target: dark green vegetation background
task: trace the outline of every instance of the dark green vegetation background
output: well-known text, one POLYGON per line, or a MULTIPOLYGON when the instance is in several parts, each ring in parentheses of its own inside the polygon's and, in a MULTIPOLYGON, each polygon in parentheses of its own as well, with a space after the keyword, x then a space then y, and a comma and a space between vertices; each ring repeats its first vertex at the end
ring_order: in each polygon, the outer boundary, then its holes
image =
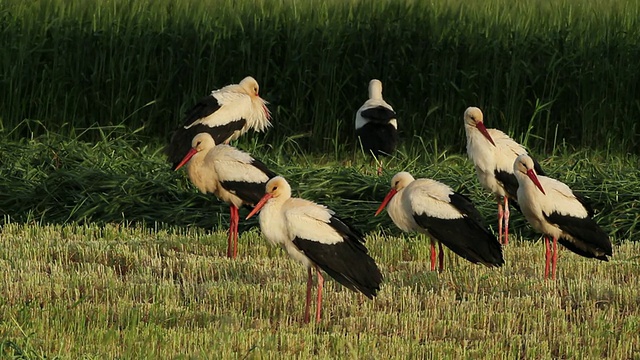
MULTIPOLYGON (((427 2, 419 1, 231 1, 197 0, 32 1, 0 0, 0 214, 2 222, 142 222, 184 226, 227 227, 228 207, 211 197, 198 194, 182 173, 171 173, 160 150, 193 102, 217 88, 253 75, 261 84, 261 95, 270 102, 274 126, 265 134, 248 133, 238 145, 265 161, 273 170, 288 177, 298 195, 326 204, 343 216, 357 219, 361 230, 395 229, 387 216, 371 217, 387 190, 391 171, 407 170, 419 177, 434 177, 471 196, 490 224, 495 224, 495 203, 479 186, 464 152, 463 110, 470 105, 482 107, 488 126, 502 129, 532 149, 550 174, 591 198, 600 223, 616 239, 633 239, 640 218, 639 126, 640 112, 640 13, 637 1, 570 1, 514 3, 508 0, 427 2), (398 111, 403 147, 382 178, 368 173, 353 141, 354 113, 366 98, 368 81, 373 77, 383 80, 385 97, 398 111)), ((515 215, 513 227, 527 231, 522 218, 515 215)))
POLYGON ((464 142, 461 116, 466 106, 475 105, 484 109, 488 126, 500 128, 526 141, 530 134, 541 138, 526 145, 549 152, 557 143, 636 153, 639 145, 640 87, 640 15, 637 2, 627 1, 529 3, 520 4, 499 0, 484 2, 451 1, 436 3, 416 1, 167 1, 33 1, 0 0, 0 125, 13 139, 45 131, 72 132, 93 125, 121 124, 164 142, 189 105, 210 91, 253 74, 262 86, 262 96, 271 103, 275 125, 264 138, 273 145, 292 135, 305 134, 298 142, 305 151, 322 152, 353 140, 353 113, 365 99, 367 82, 373 77, 383 80, 385 97, 397 110, 405 141, 411 142, 417 136, 462 150, 464 142))

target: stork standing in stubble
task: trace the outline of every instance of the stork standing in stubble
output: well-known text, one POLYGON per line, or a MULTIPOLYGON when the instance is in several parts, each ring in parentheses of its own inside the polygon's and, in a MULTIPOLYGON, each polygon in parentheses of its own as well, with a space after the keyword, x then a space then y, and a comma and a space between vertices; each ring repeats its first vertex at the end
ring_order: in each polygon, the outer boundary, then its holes
POLYGON ((391 189, 376 212, 376 216, 386 207, 389 215, 395 224, 402 230, 408 232, 418 232, 428 234, 431 239, 431 271, 435 270, 436 254, 434 240, 439 242, 439 271, 443 270, 443 244, 455 253, 473 263, 480 263, 490 267, 498 267, 504 264, 501 245, 496 238, 484 225, 480 214, 468 198, 454 191, 443 183, 430 179, 416 179, 407 172, 399 172, 391 179, 391 189))
POLYGON ((322 292, 324 280, 320 270, 323 270, 341 284, 354 291, 360 292, 371 299, 378 293, 382 279, 382 275, 377 265, 364 246, 364 239, 361 233, 337 217, 334 212, 326 207, 304 199, 291 197, 291 188, 285 179, 279 176, 270 180, 266 186, 266 193, 246 219, 260 211, 259 218, 261 231, 269 242, 282 246, 293 259, 297 260, 307 267, 307 288, 304 321, 309 323, 312 281, 312 267, 316 271, 318 283, 316 303, 316 321, 320 321, 321 313, 322 292))
POLYGON ((378 170, 378 176, 382 171, 382 161, 379 157, 392 155, 395 151, 398 143, 397 124, 396 114, 392 107, 382 98, 382 84, 380 80, 372 79, 369 84, 368 90, 369 98, 359 109, 356 114, 355 123, 356 134, 365 152, 372 155, 379 165, 378 170))
POLYGON ((612 256, 612 245, 608 236, 593 219, 593 210, 583 197, 575 193, 565 184, 557 180, 544 176, 538 176, 533 160, 528 155, 524 154, 517 157, 512 167, 519 184, 517 192, 518 203, 523 214, 533 228, 544 234, 545 242, 545 269, 544 278, 548 279, 550 262, 552 279, 556 279, 557 247, 558 242, 575 253, 585 257, 608 261, 607 256, 612 256), (549 236, 553 237, 553 245, 552 250, 549 242, 549 236))
POLYGON ((191 148, 180 162, 176 165, 176 171, 186 164, 189 178, 194 185, 203 193, 212 193, 230 206, 230 223, 227 256, 233 258, 237 257, 238 243, 239 207, 244 206, 253 207, 264 196, 265 185, 269 179, 277 175, 271 171, 261 162, 250 155, 231 146, 225 145, 216 145, 210 133, 200 133, 193 138, 191 148))
POLYGON ((229 85, 214 91, 208 96, 203 98, 187 112, 182 126, 173 133, 170 143, 165 150, 168 157, 168 161, 172 163, 174 170, 191 148, 192 139, 198 134, 204 132, 209 133, 216 144, 227 144, 231 141, 236 139, 250 129, 261 132, 270 126, 270 113, 265 102, 259 95, 259 85, 253 77, 248 76, 238 84, 229 85))
MULTIPOLYGON (((509 198, 516 202, 517 196, 518 182, 513 172, 513 163, 518 156, 527 153, 525 148, 498 129, 487 129, 484 124, 482 111, 476 107, 468 107, 464 114, 464 122, 467 141, 467 151, 469 159, 473 161, 479 182, 485 189, 490 191, 497 197, 498 211, 498 238, 500 243, 507 244, 509 231, 509 198)), ((544 174, 538 163, 534 162, 538 174, 544 174)))

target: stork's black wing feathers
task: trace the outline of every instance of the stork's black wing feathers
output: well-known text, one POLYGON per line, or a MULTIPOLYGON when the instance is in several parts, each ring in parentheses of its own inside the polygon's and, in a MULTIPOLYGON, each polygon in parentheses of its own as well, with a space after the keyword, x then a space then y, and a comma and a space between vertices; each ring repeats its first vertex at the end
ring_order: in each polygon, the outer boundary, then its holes
POLYGON ((257 159, 253 158, 251 165, 255 167, 261 171, 265 174, 266 174, 269 179, 273 178, 273 177, 277 176, 277 174, 269 169, 264 163, 257 159))
POLYGON ((296 237, 293 242, 309 259, 338 282, 351 290, 362 293, 371 299, 378 294, 383 277, 374 259, 369 256, 361 233, 337 217, 331 217, 329 224, 342 235, 343 241, 332 244, 327 244, 312 240, 296 237))
POLYGON ((391 120, 396 118, 396 113, 392 110, 386 107, 382 106, 378 106, 361 111, 361 116, 371 122, 382 123, 387 123, 391 120))
POLYGON ((414 214, 415 221, 423 228, 427 230, 430 235, 458 255, 468 260, 473 263, 481 263, 489 267, 503 266, 504 262, 501 245, 493 234, 487 229, 470 217, 465 217, 457 219, 443 219, 422 214, 414 214))
POLYGON ((591 217, 581 218, 573 216, 560 214, 555 211, 548 215, 543 213, 546 220, 551 223, 558 226, 562 230, 570 235, 575 239, 559 239, 559 242, 564 245, 570 250, 580 255, 587 257, 594 257, 602 260, 606 260, 606 255, 612 256, 612 245, 608 236, 591 217), (570 245, 566 245, 567 242, 573 242, 570 245))
POLYGON ((173 134, 170 142, 165 149, 165 153, 168 157, 168 161, 173 164, 172 168, 175 168, 188 152, 192 145, 192 140, 197 134, 205 132, 211 134, 216 144, 220 144, 226 141, 237 131, 242 129, 246 123, 246 119, 240 119, 221 125, 212 127, 204 124, 198 124, 186 129, 183 127, 176 129, 173 134))
POLYGON ((335 229, 338 233, 342 234, 343 238, 352 245, 357 247, 361 251, 367 253, 368 251, 364 245, 365 241, 364 236, 361 232, 343 220, 334 215, 330 219, 329 225, 335 229))
POLYGON ((586 197, 581 194, 572 191, 573 194, 579 202, 580 202, 587 212, 589 217, 593 217, 594 213, 594 210, 590 203, 587 201, 586 197))
POLYGON ((383 124, 375 122, 370 122, 356 130, 356 136, 360 139, 363 149, 367 153, 372 153, 374 157, 392 155, 398 146, 398 138, 397 129, 390 124, 389 123, 383 124))
POLYGON ((588 251, 579 247, 571 241, 561 238, 557 242, 565 247, 575 253, 581 256, 589 258, 595 258, 604 261, 609 261, 607 255, 603 254, 596 254, 590 251, 588 251))
POLYGON ((532 159, 534 163, 534 169, 537 175, 542 176, 546 176, 546 174, 541 167, 541 166, 536 159, 532 158, 532 159))
MULTIPOLYGON (((495 177, 503 186, 510 199, 517 200, 517 191, 519 186, 517 179, 511 170, 506 171, 497 169, 493 172, 495 177)), ((546 176, 540 165, 535 159, 533 159, 534 165, 534 169, 539 176, 546 176)), ((515 204, 513 206, 520 210, 518 206, 515 204)))
MULTIPOLYGON (((233 193, 243 200, 245 205, 252 208, 265 194, 266 181, 264 182, 229 181, 221 181, 221 186, 228 191, 233 193)), ((278 175, 267 168, 265 164, 255 158, 250 164, 255 167, 265 174, 270 179, 278 175)))
POLYGON ((249 207, 254 207, 264 195, 265 193, 266 182, 255 182, 233 181, 221 181, 220 183, 222 187, 228 191, 233 193, 237 196, 249 207))
POLYGON ((209 95, 200 99, 193 107, 186 111, 182 126, 175 130, 172 135, 170 142, 164 152, 168 157, 168 161, 172 163, 174 169, 187 153, 191 147, 192 139, 198 134, 204 132, 210 133, 216 144, 220 144, 226 141, 237 131, 242 129, 246 123, 246 119, 237 119, 224 124, 217 125, 205 124, 201 123, 196 125, 192 125, 197 121, 207 117, 219 110, 221 105, 214 96, 209 95))
POLYGON ((518 181, 514 174, 511 172, 496 169, 494 172, 495 178, 500 182, 501 182, 504 188, 508 195, 512 199, 517 199, 518 181))
POLYGON ((191 108, 185 112, 185 116, 182 127, 187 127, 192 124, 196 121, 200 119, 205 118, 220 109, 221 105, 215 97, 211 95, 202 98, 191 108))
POLYGON ((484 224, 484 220, 482 216, 479 212, 475 207, 470 199, 466 196, 459 193, 455 192, 449 195, 449 199, 451 204, 462 213, 466 215, 474 221, 482 226, 484 224))

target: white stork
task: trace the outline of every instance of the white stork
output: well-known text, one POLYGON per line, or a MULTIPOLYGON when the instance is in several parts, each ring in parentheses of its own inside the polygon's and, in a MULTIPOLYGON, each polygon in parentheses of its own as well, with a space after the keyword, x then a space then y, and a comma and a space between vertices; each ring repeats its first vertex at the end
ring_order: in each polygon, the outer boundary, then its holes
MULTIPOLYGON (((356 114, 355 121, 355 126, 356 134, 362 145, 363 149, 366 153, 372 154, 375 159, 381 162, 378 157, 390 155, 396 150, 398 142, 397 125, 396 114, 391 106, 382 98, 382 84, 380 80, 372 79, 369 84, 368 90, 369 98, 359 109, 356 114)), ((382 166, 378 166, 378 175, 380 175, 382 170, 382 166)))
POLYGON ((312 267, 316 270, 318 284, 316 306, 316 321, 320 321, 322 293, 324 279, 320 271, 322 269, 341 284, 354 291, 359 291, 371 300, 379 292, 382 275, 373 258, 369 256, 361 233, 335 216, 334 212, 326 207, 304 199, 291 197, 291 187, 284 178, 278 176, 270 180, 266 185, 266 193, 246 219, 260 211, 259 220, 262 232, 269 242, 282 246, 292 258, 300 262, 308 268, 307 292, 304 321, 309 323, 312 281, 312 267))
POLYGON ((455 253, 473 263, 481 263, 489 267, 498 267, 504 264, 501 245, 496 238, 483 224, 482 217, 469 199, 463 195, 455 192, 445 184, 431 179, 421 179, 415 180, 413 176, 407 172, 399 172, 391 179, 391 189, 374 215, 379 215, 388 203, 387 211, 394 223, 402 230, 408 232, 414 231, 428 234, 431 239, 431 270, 435 270, 435 247, 434 240, 439 241, 439 271, 443 270, 443 258, 442 243, 455 253))
POLYGON ((193 139, 191 148, 181 161, 176 166, 176 171, 187 163, 187 171, 190 181, 203 193, 212 193, 230 206, 230 223, 227 256, 233 258, 237 257, 238 239, 239 207, 243 205, 250 207, 254 206, 264 194, 265 185, 269 179, 277 175, 269 170, 263 163, 246 153, 228 145, 216 145, 210 133, 199 133, 193 139))
POLYGON ((238 84, 228 85, 218 90, 214 90, 209 96, 203 98, 187 112, 182 126, 173 133, 170 143, 165 150, 168 157, 168 161, 172 163, 174 170, 190 149, 192 140, 198 133, 207 132, 212 136, 216 144, 228 143, 236 139, 250 129, 261 132, 270 126, 270 113, 265 102, 259 95, 259 85, 253 77, 247 76, 238 84))
MULTIPOLYGON (((499 243, 508 244, 509 224, 509 198, 517 202, 517 195, 518 183, 513 173, 513 163, 518 155, 527 154, 526 149, 501 131, 496 129, 487 129, 484 124, 482 111, 476 107, 468 107, 464 114, 464 122, 467 141, 467 151, 469 159, 473 161, 478 179, 481 185, 497 196, 498 212, 498 221, 499 243)), ((534 162, 537 173, 544 174, 538 163, 534 162)))
POLYGON ((517 157, 513 165, 514 172, 519 184, 517 192, 518 203, 523 214, 532 227, 543 234, 545 238, 545 279, 548 278, 550 260, 552 267, 552 279, 556 278, 557 247, 558 242, 577 254, 585 257, 608 261, 607 256, 612 256, 612 245, 607 234, 603 231, 593 219, 593 210, 583 197, 575 193, 565 184, 557 180, 544 176, 537 176, 533 160, 528 155, 524 154, 517 157), (553 250, 550 249, 549 236, 553 237, 553 250))

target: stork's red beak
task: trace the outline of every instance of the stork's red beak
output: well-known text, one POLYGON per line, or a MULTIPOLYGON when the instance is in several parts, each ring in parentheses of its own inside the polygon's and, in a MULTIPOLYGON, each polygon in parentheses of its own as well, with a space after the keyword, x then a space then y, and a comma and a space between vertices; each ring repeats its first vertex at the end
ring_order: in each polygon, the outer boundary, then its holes
POLYGON ((546 194, 533 169, 528 169, 527 171, 527 175, 534 183, 539 189, 542 193, 546 195, 546 194))
POLYGON ((184 165, 198 152, 195 148, 191 148, 189 151, 178 165, 176 166, 175 171, 176 171, 184 165))
POLYGON ((268 200, 272 198, 274 196, 270 193, 266 193, 255 206, 253 210, 247 215, 246 219, 250 218, 260 211, 261 208, 266 204, 268 200))
POLYGON ((393 188, 392 188, 386 196, 378 209, 375 214, 376 217, 384 208, 385 208, 388 203, 393 197, 397 192, 397 190, 393 188))
POLYGON ((483 122, 478 122, 476 125, 477 129, 495 146, 495 144, 489 133, 486 128, 483 122))

